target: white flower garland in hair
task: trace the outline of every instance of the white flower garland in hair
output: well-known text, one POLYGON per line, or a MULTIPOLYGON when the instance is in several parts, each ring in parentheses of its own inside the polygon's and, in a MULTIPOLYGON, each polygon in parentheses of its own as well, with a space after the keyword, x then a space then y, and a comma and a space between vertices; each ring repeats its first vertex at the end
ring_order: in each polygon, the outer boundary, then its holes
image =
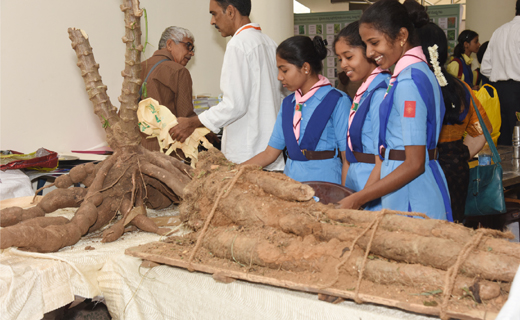
POLYGON ((428 47, 429 54, 431 59, 430 62, 434 70, 434 73, 441 87, 443 87, 447 85, 447 81, 442 72, 438 60, 438 46, 435 44, 434 46, 428 47))

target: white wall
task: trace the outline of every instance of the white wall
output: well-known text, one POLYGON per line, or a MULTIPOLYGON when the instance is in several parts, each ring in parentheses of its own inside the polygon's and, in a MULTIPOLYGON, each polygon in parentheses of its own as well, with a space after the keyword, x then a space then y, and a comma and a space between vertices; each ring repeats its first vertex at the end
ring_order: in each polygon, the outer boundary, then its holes
POLYGON ((466 1, 466 28, 476 31, 479 35, 479 39, 480 43, 484 43, 485 41, 489 41, 494 31, 503 24, 512 20, 515 15, 515 8, 516 0, 495 0, 491 1, 487 0, 472 0, 470 1, 466 1))
POLYGON ((251 18, 252 22, 259 23, 263 32, 271 37, 278 44, 289 37, 294 36, 294 25, 293 4, 293 0, 252 0, 252 9, 251 18))
MULTIPOLYGON (((104 84, 108 86, 108 95, 117 108, 122 82, 121 72, 124 67, 124 45, 121 40, 124 33, 123 13, 119 10, 120 0, 0 0, 0 55, 1 59, 0 74, 0 149, 10 149, 28 153, 42 147, 61 152, 69 152, 74 149, 88 149, 105 144, 104 133, 87 96, 74 51, 71 47, 67 31, 69 27, 81 28, 87 32, 104 84)), ((195 36, 196 54, 187 66, 192 75, 194 83, 194 94, 209 93, 215 95, 219 93, 220 72, 226 41, 210 24, 209 0, 141 0, 141 7, 147 8, 150 45, 141 59, 149 58, 156 49, 160 35, 167 26, 178 25, 190 29, 195 36)), ((252 19, 261 24, 264 32, 279 42, 293 34, 292 0, 253 0, 252 19)), ((142 19, 143 37, 144 42, 144 19, 142 19)))
POLYGON ((349 10, 349 4, 348 2, 338 3, 331 3, 330 0, 298 0, 300 3, 306 6, 311 9, 311 13, 324 12, 347 11, 349 10))

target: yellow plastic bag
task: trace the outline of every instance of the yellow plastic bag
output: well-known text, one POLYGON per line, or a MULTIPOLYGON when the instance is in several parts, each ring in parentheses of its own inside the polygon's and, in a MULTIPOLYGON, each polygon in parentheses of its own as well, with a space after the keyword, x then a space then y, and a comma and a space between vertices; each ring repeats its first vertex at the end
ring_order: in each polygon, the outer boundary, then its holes
POLYGON ((500 135, 501 120, 500 107, 500 103, 496 89, 492 85, 486 84, 477 91, 475 91, 475 95, 482 105, 493 127, 493 131, 491 137, 496 147, 498 138, 500 135), (493 90, 493 96, 491 96, 486 88, 486 86, 493 90))

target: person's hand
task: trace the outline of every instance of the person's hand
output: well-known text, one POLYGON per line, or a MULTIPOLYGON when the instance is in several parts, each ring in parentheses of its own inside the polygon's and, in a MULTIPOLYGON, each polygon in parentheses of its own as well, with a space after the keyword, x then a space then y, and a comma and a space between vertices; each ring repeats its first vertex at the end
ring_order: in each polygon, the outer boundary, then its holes
POLYGON ((182 143, 191 135, 198 126, 197 124, 198 120, 198 117, 192 117, 188 118, 182 117, 177 118, 178 124, 169 130, 169 132, 172 138, 182 143), (197 121, 194 121, 195 118, 197 121))
POLYGON ((346 197, 339 201, 337 205, 336 204, 336 208, 341 209, 358 209, 360 208, 362 204, 357 203, 356 195, 355 193, 351 195, 346 197))

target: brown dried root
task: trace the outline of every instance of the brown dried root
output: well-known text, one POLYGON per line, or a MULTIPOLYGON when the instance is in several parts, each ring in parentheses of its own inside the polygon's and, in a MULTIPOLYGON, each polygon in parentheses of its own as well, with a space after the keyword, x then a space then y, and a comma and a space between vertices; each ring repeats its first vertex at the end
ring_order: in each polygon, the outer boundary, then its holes
POLYGON ((140 145, 141 138, 137 124, 136 108, 141 84, 140 75, 140 56, 142 51, 139 2, 135 0, 122 0, 121 8, 125 17, 125 34, 122 39, 126 46, 125 55, 125 68, 122 73, 123 79, 123 86, 119 100, 121 104, 119 111, 112 105, 107 94, 107 88, 103 83, 86 32, 73 28, 68 29, 72 46, 75 52, 88 95, 93 104, 94 111, 105 131, 108 144, 114 151, 113 155, 97 165, 87 164, 74 167, 68 175, 63 175, 56 179, 55 186, 59 189, 46 195, 36 207, 26 210, 12 208, 1 212, 0 225, 6 227, 0 231, 0 248, 14 246, 44 252, 54 251, 77 242, 82 235, 99 229, 114 219, 118 210, 122 210, 123 220, 111 228, 105 240, 114 240, 124 232, 124 226, 132 221, 141 228, 160 233, 165 231, 156 227, 147 217, 129 216, 132 207, 141 208, 146 203, 165 208, 168 202, 179 202, 183 194, 184 186, 191 180, 187 175, 191 172, 191 168, 169 157, 146 150, 140 145), (80 206, 70 222, 58 226, 45 219, 18 225, 13 225, 20 221, 35 217, 41 217, 60 208, 80 206), (88 189, 68 188, 75 183, 83 183, 88 189), (148 183, 152 184, 148 193, 148 183))
POLYGON ((232 188, 240 176, 244 171, 244 167, 242 167, 236 174, 230 182, 222 189, 217 198, 212 209, 205 222, 203 228, 198 237, 197 242, 195 247, 192 251, 188 260, 189 266, 188 271, 194 271, 191 267, 191 262, 198 249, 199 249, 202 243, 202 239, 204 238, 204 235, 210 224, 216 209, 221 198, 226 198, 232 188))
POLYGON ((62 208, 71 207, 78 207, 86 194, 87 190, 83 188, 72 188, 68 189, 57 189, 50 192, 44 197, 41 200, 36 206, 25 209, 18 207, 12 207, 1 210, 0 217, 0 227, 6 227, 14 225, 22 221, 38 217, 43 217, 46 213, 50 213, 62 208))
MULTIPOLYGON (((363 278, 379 284, 398 284, 405 285, 418 290, 436 290, 444 286, 444 280, 447 272, 430 267, 421 265, 386 261, 381 259, 366 259, 364 251, 356 248, 352 251, 348 251, 352 244, 334 239, 327 242, 320 242, 311 235, 303 238, 278 232, 275 228, 264 227, 255 235, 249 234, 252 229, 221 227, 208 230, 202 244, 213 256, 235 262, 243 267, 254 265, 274 269, 282 269, 294 272, 310 272, 326 279, 333 273, 339 261, 343 262, 342 258, 350 252, 350 258, 342 265, 341 270, 357 278, 363 269, 363 278)), ((500 286, 496 283, 490 281, 482 280, 477 284, 484 300, 496 298, 500 293, 500 286)), ((454 294, 461 296, 465 293, 464 289, 474 285, 475 281, 471 278, 459 275, 454 287, 454 294)), ((199 236, 193 233, 187 239, 194 239, 199 236)), ((168 240, 172 242, 183 238, 173 237, 168 240)), ((337 284, 329 287, 337 287, 341 285, 337 284)))
MULTIPOLYGON (((381 228, 388 231, 400 231, 423 236, 429 236, 448 239, 460 243, 465 243, 471 239, 475 234, 474 230, 467 228, 462 225, 440 220, 432 219, 418 223, 410 223, 408 217, 396 214, 392 215, 386 215, 381 222, 381 228)), ((496 231, 482 240, 478 248, 483 251, 489 251, 489 247, 495 252, 510 255, 520 259, 520 246, 512 246, 503 247, 504 240, 498 238, 512 239, 510 233, 505 233, 496 231)), ((342 210, 329 208, 324 212, 327 217, 335 221, 347 224, 363 225, 369 223, 373 219, 363 211, 355 210, 342 210)))

